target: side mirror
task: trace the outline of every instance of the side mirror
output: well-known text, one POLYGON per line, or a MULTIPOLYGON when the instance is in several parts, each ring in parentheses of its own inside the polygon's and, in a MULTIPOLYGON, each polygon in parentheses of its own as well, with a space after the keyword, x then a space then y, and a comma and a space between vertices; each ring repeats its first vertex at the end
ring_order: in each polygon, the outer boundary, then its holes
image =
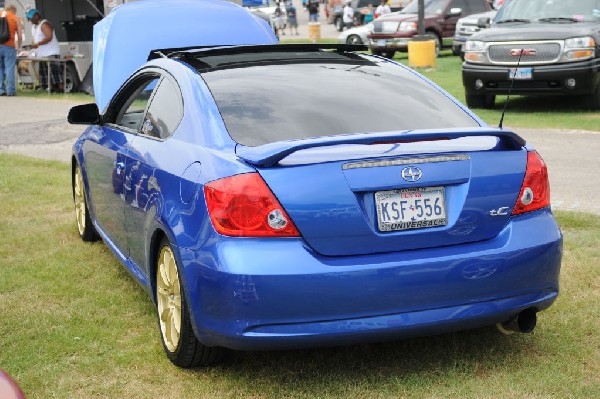
POLYGON ((490 27, 490 18, 488 17, 480 17, 477 22, 477 26, 482 29, 485 29, 490 27))
POLYGON ((451 8, 447 15, 447 17, 456 17, 461 15, 463 10, 461 9, 463 8, 451 8))
POLYGON ((100 124, 101 122, 101 118, 98 107, 94 102, 90 104, 85 104, 72 107, 69 112, 67 120, 71 124, 81 124, 85 125, 100 124))

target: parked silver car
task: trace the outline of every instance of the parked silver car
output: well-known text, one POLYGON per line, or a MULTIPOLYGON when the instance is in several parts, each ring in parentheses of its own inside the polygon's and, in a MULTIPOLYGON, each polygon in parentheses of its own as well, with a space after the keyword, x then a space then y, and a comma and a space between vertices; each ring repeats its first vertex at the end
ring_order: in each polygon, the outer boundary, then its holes
POLYGON ((345 44, 366 44, 368 34, 372 31, 373 27, 373 23, 369 23, 364 25, 348 29, 342 32, 338 37, 338 43, 345 44))
POLYGON ((348 29, 340 33, 338 37, 338 43, 343 44, 368 44, 368 35, 373 32, 374 27, 373 22, 396 16, 399 13, 393 12, 382 16, 378 18, 374 21, 366 24, 348 29))

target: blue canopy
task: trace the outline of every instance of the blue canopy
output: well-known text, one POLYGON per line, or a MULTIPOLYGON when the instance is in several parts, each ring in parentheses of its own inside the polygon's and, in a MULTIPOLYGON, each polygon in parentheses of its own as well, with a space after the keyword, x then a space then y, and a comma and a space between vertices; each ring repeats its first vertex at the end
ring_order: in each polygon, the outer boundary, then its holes
POLYGON ((199 46, 272 44, 279 42, 267 22, 255 16, 245 9, 231 2, 215 0, 143 0, 120 5, 94 26, 93 63, 94 91, 97 105, 103 112, 112 97, 129 76, 145 63, 151 50, 169 48, 199 46))

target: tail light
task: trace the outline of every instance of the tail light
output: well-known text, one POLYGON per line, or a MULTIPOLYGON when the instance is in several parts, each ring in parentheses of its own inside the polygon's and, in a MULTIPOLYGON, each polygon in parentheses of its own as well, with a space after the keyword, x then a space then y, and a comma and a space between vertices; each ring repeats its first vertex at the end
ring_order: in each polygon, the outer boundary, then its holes
POLYGON ((216 180, 205 185, 204 192, 210 218, 216 231, 222 235, 244 237, 298 237, 300 234, 282 206, 258 173, 247 173, 216 180))
POLYGON ((547 168, 543 160, 537 152, 533 151, 527 153, 527 167, 523 183, 515 206, 512 213, 514 215, 541 209, 550 205, 550 191, 547 168))

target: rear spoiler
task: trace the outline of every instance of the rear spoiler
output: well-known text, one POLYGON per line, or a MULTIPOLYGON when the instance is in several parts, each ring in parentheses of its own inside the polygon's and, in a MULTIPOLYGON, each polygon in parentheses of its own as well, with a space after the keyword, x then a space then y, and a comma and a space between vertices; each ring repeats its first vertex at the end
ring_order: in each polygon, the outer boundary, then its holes
POLYGON ((238 156, 250 164, 259 167, 272 167, 289 155, 297 151, 310 148, 350 144, 360 144, 364 145, 394 142, 404 142, 453 139, 465 137, 475 137, 488 136, 497 137, 504 141, 510 148, 521 149, 525 146, 526 142, 522 137, 511 131, 491 128, 477 128, 473 129, 449 130, 444 129, 426 130, 413 130, 378 133, 367 133, 343 135, 284 141, 275 142, 255 147, 238 146, 236 151, 238 156))
POLYGON ((293 43, 291 44, 271 44, 249 45, 227 45, 199 46, 156 49, 151 51, 148 56, 148 61, 159 58, 174 58, 178 57, 187 58, 199 58, 218 55, 226 55, 246 53, 281 52, 309 52, 313 51, 326 50, 342 52, 347 52, 368 51, 367 45, 360 45, 329 43, 318 44, 304 43, 293 43))

